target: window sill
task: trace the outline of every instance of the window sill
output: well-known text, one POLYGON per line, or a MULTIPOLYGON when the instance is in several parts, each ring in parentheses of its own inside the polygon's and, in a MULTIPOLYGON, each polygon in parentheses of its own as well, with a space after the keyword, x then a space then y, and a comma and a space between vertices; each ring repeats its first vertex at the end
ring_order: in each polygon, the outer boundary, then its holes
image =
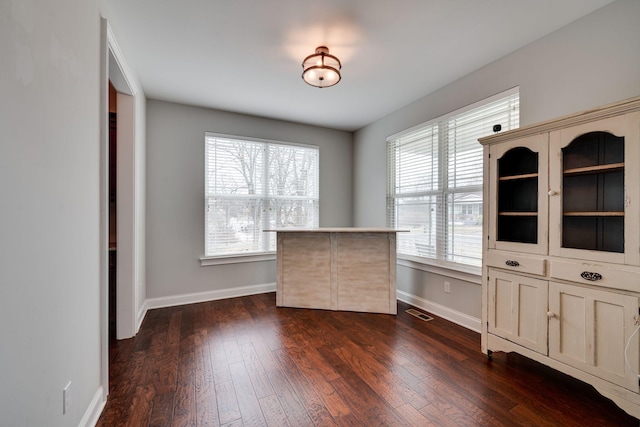
POLYGON ((405 255, 397 255, 397 264, 403 266, 432 273, 469 282, 480 285, 481 283, 481 267, 465 266, 457 264, 440 262, 420 257, 405 255))
POLYGON ((204 256, 200 257, 200 265, 204 267, 205 266, 221 265, 242 263, 266 261, 276 260, 276 252, 268 252, 266 253, 238 254, 221 256, 204 256))
MULTIPOLYGON (((477 284, 481 284, 481 268, 477 267, 440 263, 419 257, 403 255, 397 255, 397 264, 403 266, 420 270, 477 284)), ((276 261, 276 252, 274 252, 256 254, 200 257, 200 262, 201 266, 209 266, 254 262, 269 261, 276 261)))

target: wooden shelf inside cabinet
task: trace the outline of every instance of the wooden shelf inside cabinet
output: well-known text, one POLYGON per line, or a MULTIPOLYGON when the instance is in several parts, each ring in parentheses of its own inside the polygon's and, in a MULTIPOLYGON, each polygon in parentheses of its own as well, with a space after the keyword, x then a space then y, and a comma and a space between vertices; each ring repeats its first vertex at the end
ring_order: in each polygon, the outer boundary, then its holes
POLYGON ((576 168, 568 169, 564 170, 564 175, 571 175, 592 174, 599 173, 616 172, 624 170, 624 163, 611 163, 613 164, 608 164, 576 168))
POLYGON ((563 213, 564 216, 583 217, 624 217, 624 212, 616 211, 568 211, 563 213))
POLYGON ((539 214, 536 212, 510 212, 506 211, 504 212, 499 212, 498 215, 501 216, 526 217, 535 217, 539 214))
POLYGON ((519 180, 526 179, 536 178, 538 177, 538 173, 529 173, 531 174, 527 174, 515 175, 499 177, 499 181, 519 180))

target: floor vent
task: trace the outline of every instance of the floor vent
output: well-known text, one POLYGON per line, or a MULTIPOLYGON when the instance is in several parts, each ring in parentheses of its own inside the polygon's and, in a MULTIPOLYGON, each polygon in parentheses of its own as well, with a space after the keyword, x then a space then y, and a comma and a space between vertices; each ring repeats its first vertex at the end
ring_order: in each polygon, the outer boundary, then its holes
POLYGON ((405 312, 409 314, 422 320, 427 321, 433 320, 433 318, 427 315, 426 314, 414 309, 407 309, 405 312))

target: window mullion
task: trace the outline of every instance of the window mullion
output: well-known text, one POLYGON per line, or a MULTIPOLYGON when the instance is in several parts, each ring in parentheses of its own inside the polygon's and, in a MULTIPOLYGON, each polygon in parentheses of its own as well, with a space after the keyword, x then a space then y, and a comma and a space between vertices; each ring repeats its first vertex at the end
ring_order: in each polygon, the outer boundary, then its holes
MULTIPOLYGON (((269 175, 271 171, 270 158, 269 154, 270 150, 270 146, 266 144, 262 151, 263 161, 262 181, 263 183, 263 189, 262 198, 260 204, 262 225, 261 230, 265 230, 270 228, 272 210, 273 206, 270 196, 270 188, 269 175)), ((268 251, 270 247, 270 243, 273 233, 266 233, 262 232, 262 251, 268 251)))
POLYGON ((396 192, 397 180, 396 171, 397 173, 396 163, 395 159, 397 155, 398 146, 394 141, 388 145, 387 154, 387 192, 386 221, 388 227, 397 227, 397 216, 396 212, 397 198, 396 192))
POLYGON ((448 204, 447 190, 449 185, 448 174, 448 160, 449 156, 448 135, 449 126, 447 121, 438 123, 439 130, 438 133, 438 143, 440 148, 439 153, 439 179, 440 185, 437 200, 437 209, 438 215, 436 219, 436 231, 437 239, 436 258, 440 260, 446 259, 447 244, 448 226, 447 216, 448 204))

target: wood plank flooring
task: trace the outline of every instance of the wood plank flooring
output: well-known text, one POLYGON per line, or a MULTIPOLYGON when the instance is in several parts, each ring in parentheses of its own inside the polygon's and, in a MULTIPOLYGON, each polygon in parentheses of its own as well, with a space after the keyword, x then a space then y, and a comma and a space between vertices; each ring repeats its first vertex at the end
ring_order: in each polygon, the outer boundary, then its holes
POLYGON ((275 294, 271 293, 149 311, 137 336, 114 344, 111 350, 110 396, 97 426, 516 426, 638 426, 638 420, 628 415, 587 385, 515 354, 494 353, 493 362, 480 352, 480 338, 478 334, 439 318, 426 322, 404 313, 409 306, 399 301, 398 317, 392 315, 281 308, 275 308, 275 294))

